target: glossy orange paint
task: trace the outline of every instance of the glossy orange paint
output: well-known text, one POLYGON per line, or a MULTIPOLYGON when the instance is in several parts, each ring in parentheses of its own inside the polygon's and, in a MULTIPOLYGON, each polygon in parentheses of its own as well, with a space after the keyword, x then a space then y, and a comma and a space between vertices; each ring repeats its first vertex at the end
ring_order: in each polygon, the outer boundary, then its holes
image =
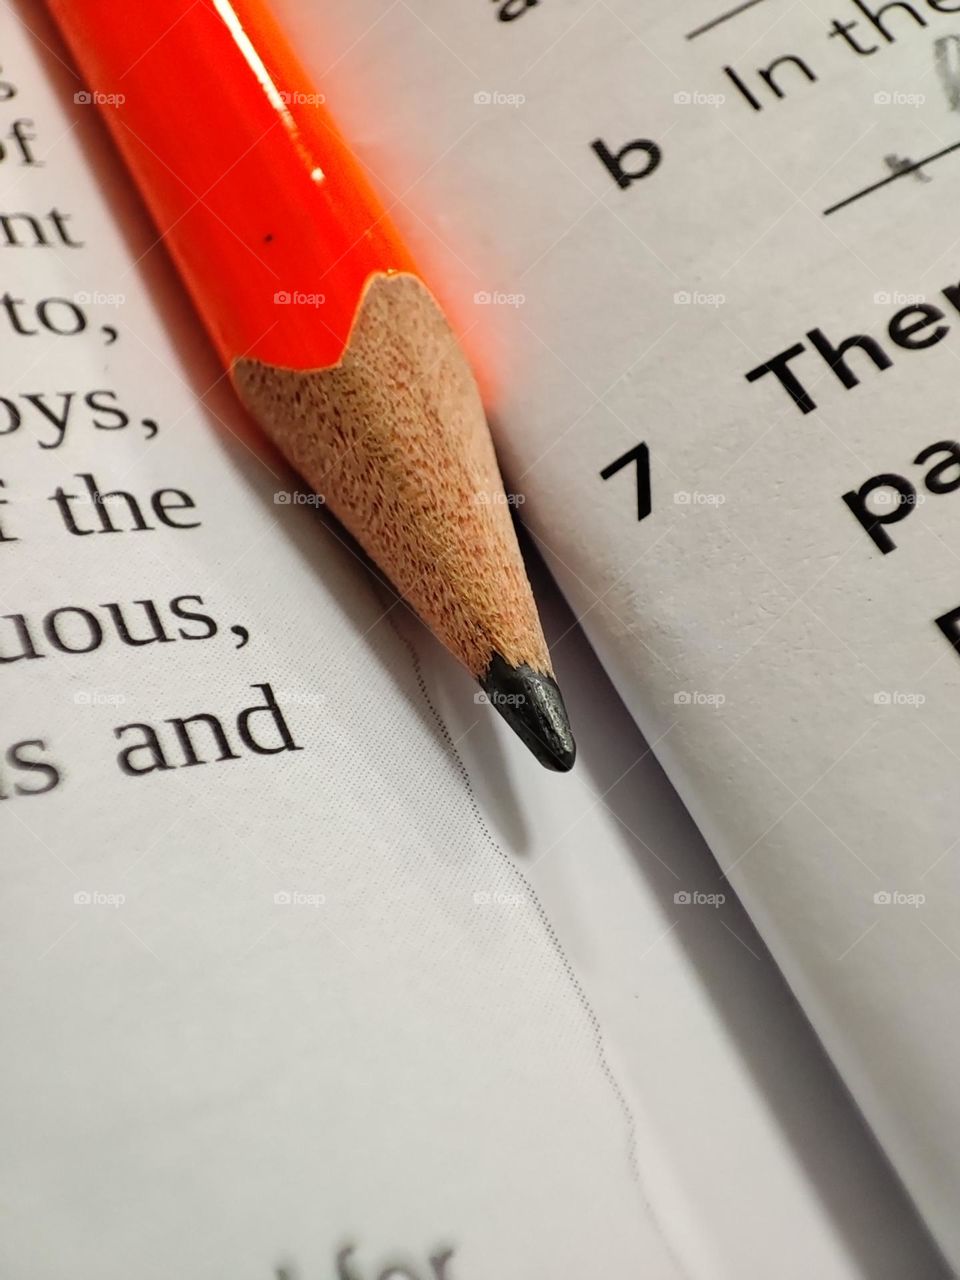
POLYGON ((416 271, 383 208, 278 25, 261 0, 47 0, 73 54, 86 90, 102 96, 102 114, 227 366, 242 355, 294 369, 327 367, 342 355, 365 281, 375 272, 416 271))

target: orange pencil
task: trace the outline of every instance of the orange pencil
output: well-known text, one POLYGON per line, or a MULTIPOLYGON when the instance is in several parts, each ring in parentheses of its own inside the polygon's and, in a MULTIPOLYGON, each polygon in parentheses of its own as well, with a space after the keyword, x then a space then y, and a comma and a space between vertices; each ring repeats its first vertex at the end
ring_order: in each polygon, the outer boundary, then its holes
POLYGON ((518 547, 476 383, 456 339, 314 88, 263 2, 253 0, 47 0, 93 94, 242 399, 256 420, 441 640, 478 680, 493 704, 545 766, 563 771, 572 767, 576 751, 518 547))

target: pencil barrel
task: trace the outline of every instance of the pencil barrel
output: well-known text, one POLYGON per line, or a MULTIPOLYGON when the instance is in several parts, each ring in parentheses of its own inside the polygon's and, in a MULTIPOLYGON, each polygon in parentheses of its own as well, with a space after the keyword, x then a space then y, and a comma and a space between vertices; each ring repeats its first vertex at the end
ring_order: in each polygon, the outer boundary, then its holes
POLYGON ((139 187, 162 241, 173 257, 226 365, 244 356, 291 369, 327 367, 341 358, 366 281, 373 274, 416 270, 354 156, 333 123, 322 98, 261 0, 154 0, 138 5, 126 0, 48 0, 68 43, 85 89, 96 95, 105 121, 139 187))

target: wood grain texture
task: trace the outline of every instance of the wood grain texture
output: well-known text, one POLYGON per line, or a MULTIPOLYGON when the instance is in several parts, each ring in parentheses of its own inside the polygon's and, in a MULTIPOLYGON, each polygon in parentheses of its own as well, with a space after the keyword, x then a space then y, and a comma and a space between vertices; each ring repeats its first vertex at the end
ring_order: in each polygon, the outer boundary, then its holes
POLYGON ((367 282, 345 352, 337 365, 299 372, 244 358, 234 362, 230 373, 241 400, 288 459, 454 655, 479 679, 498 652, 512 667, 526 663, 536 672, 553 672, 514 531, 480 397, 470 367, 437 303, 419 278, 411 274, 376 274, 367 282))

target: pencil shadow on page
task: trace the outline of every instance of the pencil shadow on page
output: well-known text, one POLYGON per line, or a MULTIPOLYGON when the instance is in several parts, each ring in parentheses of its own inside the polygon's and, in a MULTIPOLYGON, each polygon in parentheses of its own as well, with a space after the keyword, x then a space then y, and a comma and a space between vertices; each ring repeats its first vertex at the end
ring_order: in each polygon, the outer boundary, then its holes
POLYGON ((524 551, 541 605, 559 682, 564 690, 580 748, 577 767, 593 792, 614 815, 641 874, 664 907, 664 928, 671 924, 715 1011, 790 1148, 800 1162, 854 1264, 849 1272, 873 1280, 898 1280, 905 1275, 944 1280, 952 1274, 748 916, 726 881, 721 884, 719 866, 620 698, 565 602, 551 583, 536 551, 525 542, 524 551), (679 890, 722 888, 728 899, 720 910, 676 908, 673 897, 679 890), (775 1007, 778 1015, 772 1029, 757 1012, 775 1007))
MULTIPOLYGON (((398 690, 431 737, 447 751, 449 745, 421 691, 406 646, 412 644, 429 659, 438 646, 351 536, 324 511, 306 513, 275 505, 275 491, 305 489, 240 404, 132 181, 126 173, 97 110, 79 105, 73 133, 89 169, 108 196, 115 225, 128 250, 138 287, 150 298, 178 355, 175 369, 157 361, 158 380, 181 379, 209 421, 211 434, 221 443, 226 463, 243 477, 252 503, 259 503, 272 521, 278 518, 289 547, 300 556, 355 623, 367 651, 391 675, 398 690), (374 595, 385 626, 369 628, 370 595, 374 595)), ((67 104, 83 84, 72 69, 72 58, 47 13, 25 0, 13 0, 56 94, 67 104)), ((474 708, 470 702, 476 686, 467 674, 459 671, 453 678, 461 682, 464 702, 481 713, 475 732, 485 740, 485 752, 511 845, 521 849, 527 841, 523 813, 513 791, 499 744, 488 722, 492 713, 488 707, 474 708)), ((137 345, 137 335, 121 328, 117 352, 137 345)), ((322 670, 323 655, 318 655, 318 670, 322 670)))

